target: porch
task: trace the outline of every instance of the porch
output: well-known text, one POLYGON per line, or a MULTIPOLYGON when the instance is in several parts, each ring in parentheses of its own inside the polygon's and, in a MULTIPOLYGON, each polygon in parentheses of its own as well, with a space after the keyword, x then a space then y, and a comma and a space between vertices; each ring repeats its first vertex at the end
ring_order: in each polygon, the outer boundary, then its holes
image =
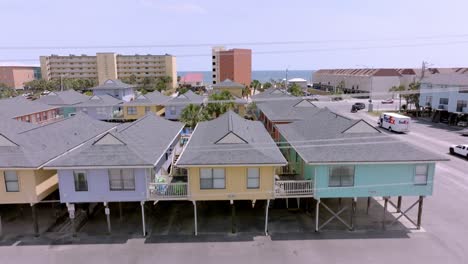
POLYGON ((313 180, 308 180, 303 177, 295 171, 295 169, 288 165, 277 169, 275 178, 274 193, 274 198, 290 198, 313 197, 314 195, 314 188, 315 188, 313 180))

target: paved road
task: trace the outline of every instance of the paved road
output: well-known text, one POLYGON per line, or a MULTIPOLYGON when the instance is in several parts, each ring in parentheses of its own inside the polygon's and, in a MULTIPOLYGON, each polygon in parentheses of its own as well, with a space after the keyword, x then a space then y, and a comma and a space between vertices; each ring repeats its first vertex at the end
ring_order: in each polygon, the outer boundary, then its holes
MULTIPOLYGON (((16 246, 0 247, 0 263, 24 263, 34 261, 35 264, 44 263, 157 263, 310 263, 468 263, 468 210, 464 209, 468 201, 468 181, 467 176, 468 161, 448 155, 448 145, 456 143, 467 142, 468 140, 453 132, 438 128, 426 123, 414 122, 410 133, 391 135, 451 159, 437 166, 434 195, 426 199, 424 204, 423 225, 425 232, 416 232, 404 237, 394 236, 390 233, 379 234, 365 233, 343 233, 337 236, 329 233, 309 237, 299 233, 296 238, 292 235, 285 241, 278 237, 257 237, 253 240, 230 242, 213 242, 147 243, 142 239, 133 239, 121 244, 92 244, 72 245, 16 246)), ((342 102, 317 102, 321 106, 326 106, 345 115, 357 118, 362 118, 374 124, 376 119, 362 111, 356 114, 349 113, 351 105, 354 101, 342 102)), ((411 201, 403 201, 406 206, 411 201)))

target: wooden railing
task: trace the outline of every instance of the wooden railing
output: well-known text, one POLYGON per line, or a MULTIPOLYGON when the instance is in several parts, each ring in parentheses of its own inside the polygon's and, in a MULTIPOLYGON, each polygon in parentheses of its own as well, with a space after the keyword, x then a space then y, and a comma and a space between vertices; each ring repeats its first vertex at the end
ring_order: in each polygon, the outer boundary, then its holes
POLYGON ((184 182, 180 182, 182 183, 150 183, 149 186, 149 194, 151 199, 158 200, 162 200, 166 199, 170 200, 179 199, 187 199, 188 195, 188 184, 184 182))
POLYGON ((314 185, 312 181, 308 180, 290 180, 286 181, 278 180, 276 181, 275 182, 275 197, 312 197, 313 195, 313 191, 314 185))

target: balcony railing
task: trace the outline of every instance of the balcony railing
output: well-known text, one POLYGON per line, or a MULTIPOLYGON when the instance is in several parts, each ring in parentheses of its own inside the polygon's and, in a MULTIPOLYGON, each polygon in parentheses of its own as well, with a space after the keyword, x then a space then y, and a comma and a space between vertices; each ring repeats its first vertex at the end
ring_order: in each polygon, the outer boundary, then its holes
POLYGON ((188 183, 184 182, 178 183, 149 183, 149 191, 150 199, 158 200, 162 200, 166 199, 168 200, 187 199, 188 195, 188 183))
POLYGON ((312 181, 308 180, 276 180, 275 183, 275 197, 313 197, 313 191, 314 185, 312 181))
POLYGON ((120 110, 114 110, 112 114, 112 118, 123 118, 124 116, 124 114, 122 110, 118 111, 120 110))

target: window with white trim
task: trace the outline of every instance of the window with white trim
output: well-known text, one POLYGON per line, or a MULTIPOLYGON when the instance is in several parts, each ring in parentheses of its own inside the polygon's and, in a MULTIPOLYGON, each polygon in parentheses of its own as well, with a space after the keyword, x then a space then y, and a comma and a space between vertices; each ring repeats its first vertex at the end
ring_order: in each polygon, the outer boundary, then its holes
POLYGON ((200 171, 200 188, 203 189, 225 189, 225 170, 222 168, 201 168, 200 171))
POLYGON ((329 168, 329 187, 347 187, 354 186, 355 167, 352 165, 345 165, 341 166, 333 166, 329 168))
POLYGON ((129 106, 127 109, 127 114, 130 115, 136 115, 137 113, 137 108, 133 106, 129 106))
POLYGON ((172 115, 176 115, 176 107, 174 106, 170 106, 170 114, 172 115))
POLYGON ((414 184, 419 185, 427 185, 428 177, 428 165, 426 164, 422 164, 424 165, 416 165, 415 171, 414 184))
POLYGON ((113 191, 122 191, 135 190, 135 180, 134 173, 133 169, 110 169, 108 170, 109 182, 110 190, 113 191))
POLYGON ((247 168, 247 188, 250 189, 258 189, 260 186, 260 169, 258 168, 247 168))
POLYGON ((79 192, 84 191, 88 191, 87 175, 85 171, 73 171, 74 177, 74 179, 75 191, 79 192))
POLYGON ((6 192, 19 192, 19 179, 16 171, 3 171, 4 177, 6 192))

